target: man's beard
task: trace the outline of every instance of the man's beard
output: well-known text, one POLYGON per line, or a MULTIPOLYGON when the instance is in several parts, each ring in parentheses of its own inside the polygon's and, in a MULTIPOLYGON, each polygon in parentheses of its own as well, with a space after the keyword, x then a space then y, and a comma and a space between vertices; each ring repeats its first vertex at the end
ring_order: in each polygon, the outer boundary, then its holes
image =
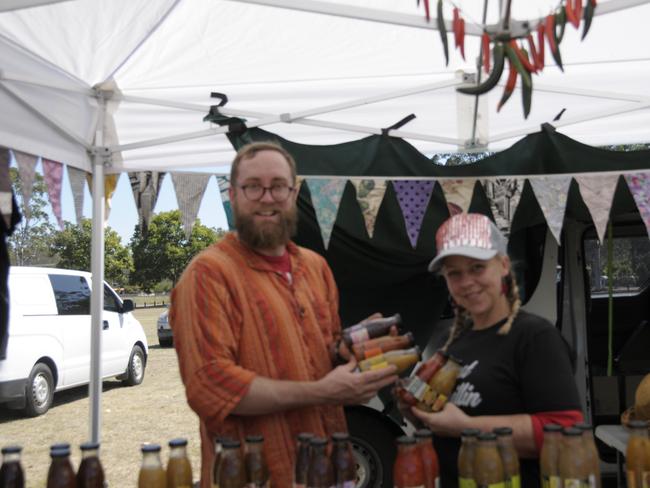
POLYGON ((244 243, 253 249, 272 249, 287 244, 296 232, 297 228, 297 210, 295 206, 288 210, 277 210, 280 214, 279 222, 268 222, 256 223, 253 215, 242 215, 235 206, 233 208, 235 223, 239 239, 244 243))

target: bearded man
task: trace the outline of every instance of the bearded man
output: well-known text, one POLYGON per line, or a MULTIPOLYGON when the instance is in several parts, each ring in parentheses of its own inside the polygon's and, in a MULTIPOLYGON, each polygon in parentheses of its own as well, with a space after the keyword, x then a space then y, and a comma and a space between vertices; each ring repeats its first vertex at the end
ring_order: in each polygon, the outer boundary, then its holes
POLYGON ((290 241, 296 229, 297 217, 296 167, 293 158, 280 146, 270 143, 254 143, 241 148, 232 164, 230 194, 237 232, 227 234, 222 240, 200 253, 188 266, 172 293, 169 317, 188 403, 199 417, 202 446, 201 488, 210 488, 215 438, 226 437, 243 442, 247 435, 264 435, 264 456, 270 470, 271 486, 285 488, 292 485, 296 438, 299 433, 308 432, 322 438, 347 430, 342 404, 366 403, 379 389, 397 380, 394 367, 363 373, 355 372, 355 361, 333 369, 327 347, 340 332, 337 289, 331 270, 321 256, 290 241))

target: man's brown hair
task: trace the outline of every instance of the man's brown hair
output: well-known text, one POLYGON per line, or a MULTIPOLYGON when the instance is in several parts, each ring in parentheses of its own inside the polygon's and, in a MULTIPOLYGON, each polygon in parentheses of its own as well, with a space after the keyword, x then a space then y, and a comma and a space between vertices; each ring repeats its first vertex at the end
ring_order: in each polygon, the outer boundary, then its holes
POLYGON ((292 178, 292 185, 296 183, 296 163, 292 156, 282 147, 279 144, 269 141, 263 142, 256 142, 248 144, 240 148, 235 158, 232 163, 230 177, 231 185, 235 185, 238 177, 239 166, 242 160, 253 158, 258 152, 266 150, 274 151, 283 155, 289 166, 292 178))

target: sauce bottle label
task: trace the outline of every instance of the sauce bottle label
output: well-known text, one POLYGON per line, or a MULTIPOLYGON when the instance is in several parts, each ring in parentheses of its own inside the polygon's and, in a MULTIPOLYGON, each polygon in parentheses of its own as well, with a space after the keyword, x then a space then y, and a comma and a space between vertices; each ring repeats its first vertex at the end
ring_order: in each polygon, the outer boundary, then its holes
POLYGON ((369 334, 367 328, 366 329, 365 327, 357 331, 354 331, 350 333, 350 338, 353 344, 355 344, 363 342, 369 339, 369 334))
POLYGON ((431 409, 435 412, 442 410, 447 400, 447 396, 443 395, 444 394, 439 394, 434 403, 431 409))
POLYGON ((560 478, 557 476, 543 476, 542 479, 542 488, 559 488, 561 487, 560 478))
POLYGON ((567 478, 562 481, 564 481, 563 488, 584 488, 586 484, 584 480, 567 478))
POLYGON ((597 488, 597 484, 596 475, 594 474, 590 474, 588 478, 588 487, 591 488, 597 488))
POLYGON ((506 488, 521 488, 521 479, 519 474, 513 475, 510 479, 505 482, 506 488))
POLYGON ((413 376, 406 387, 406 390, 414 396, 418 401, 422 401, 426 393, 429 389, 429 385, 417 376, 413 376))
POLYGON ((377 370, 385 368, 389 366, 389 363, 385 361, 382 362, 377 364, 375 364, 371 365, 369 369, 370 370, 377 370))
POLYGON ((459 488, 476 488, 477 486, 475 480, 471 478, 466 478, 460 477, 459 480, 459 488))

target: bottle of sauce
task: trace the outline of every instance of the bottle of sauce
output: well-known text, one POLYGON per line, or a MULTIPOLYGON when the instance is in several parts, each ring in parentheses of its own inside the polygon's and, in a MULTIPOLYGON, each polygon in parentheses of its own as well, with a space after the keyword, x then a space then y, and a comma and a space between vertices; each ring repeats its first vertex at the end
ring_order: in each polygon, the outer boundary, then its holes
POLYGON ((647 462, 646 449, 648 442, 648 422, 640 420, 633 420, 628 423, 629 436, 626 451, 626 456, 627 484, 628 488, 642 488, 647 485, 643 483, 646 472, 650 478, 650 466, 647 462))
POLYGON ((165 471, 162 465, 160 457, 161 446, 157 444, 145 444, 141 446, 142 460, 138 478, 138 488, 166 488, 167 483, 165 471))
POLYGON ((309 470, 311 452, 310 441, 314 436, 310 433, 300 433, 297 437, 296 459, 294 471, 294 479, 293 488, 306 488, 307 484, 308 468, 309 470))
POLYGON ((391 334, 391 327, 395 326, 393 331, 397 332, 397 327, 402 321, 400 314, 395 314, 394 316, 370 320, 355 325, 342 331, 342 338, 348 347, 374 338, 391 334))
POLYGON ((460 372, 463 362, 453 356, 449 355, 445 363, 429 381, 429 389, 424 395, 422 402, 418 402, 417 407, 422 410, 436 412, 441 411, 455 387, 457 378, 460 372))
POLYGON ((392 364, 396 366, 397 368, 396 374, 400 374, 418 362, 420 357, 420 349, 416 346, 412 348, 405 350, 390 351, 367 359, 360 362, 358 366, 361 371, 367 371, 384 368, 392 364))
POLYGON ((99 458, 99 443, 93 442, 87 442, 80 445, 82 455, 82 459, 76 475, 77 488, 104 488, 104 481, 105 477, 103 468, 99 458))
POLYGON ((263 451, 264 439, 262 435, 250 435, 245 438, 246 446, 245 462, 248 488, 269 488, 269 473, 263 451))
POLYGON ((328 442, 326 438, 315 437, 310 440, 311 453, 310 462, 308 470, 307 483, 307 488, 330 488, 334 486, 334 473, 332 464, 326 452, 328 442))
POLYGON ((478 488, 505 488, 505 478, 502 460, 497 447, 497 436, 492 432, 488 432, 479 434, 475 454, 473 469, 474 478, 478 488))
POLYGON ((75 473, 69 458, 70 454, 69 444, 62 445, 67 447, 62 447, 56 444, 51 447, 50 451, 51 463, 48 471, 47 484, 47 488, 76 488, 76 482, 75 473))
POLYGON ((433 434, 429 429, 419 429, 414 434, 420 453, 423 464, 425 483, 425 488, 437 488, 439 481, 439 465, 438 458, 433 446, 432 440, 433 434))
POLYGON ((585 423, 579 423, 574 425, 574 427, 582 431, 582 436, 583 446, 587 459, 589 471, 588 474, 589 488, 601 488, 600 466, 600 462, 598 453, 593 434, 592 425, 585 423))
POLYGON ((542 447, 540 455, 540 472, 542 488, 561 488, 561 481, 559 473, 559 456, 562 437, 562 426, 555 424, 545 424, 543 427, 544 434, 542 447))
POLYGON ((414 344, 414 338, 411 332, 400 336, 384 336, 373 339, 357 344, 352 344, 352 350, 356 359, 359 361, 391 351, 411 348, 414 344))
POLYGON ((334 433, 332 436, 333 445, 332 456, 331 455, 334 471, 335 488, 354 488, 356 484, 356 463, 352 452, 348 433, 334 433))
POLYGON ((212 465, 211 472, 211 480, 212 488, 219 488, 219 469, 221 457, 222 449, 222 442, 227 439, 221 436, 217 436, 214 441, 215 455, 212 465))
POLYGON ((502 460, 504 471, 505 488, 520 488, 521 484, 519 458, 513 442, 512 433, 512 429, 508 427, 500 427, 493 430, 497 437, 497 446, 502 460))
POLYGON ((405 388, 400 388, 398 391, 401 401, 408 405, 413 406, 422 401, 429 388, 428 384, 431 379, 442 367, 446 361, 448 356, 446 352, 439 350, 430 358, 420 366, 412 377, 408 379, 405 388))
POLYGON ((21 455, 22 447, 18 446, 7 446, 2 448, 2 465, 0 468, 0 488, 24 488, 24 472, 21 463, 21 455))
POLYGON ((180 438, 170 440, 168 444, 170 449, 168 462, 166 470, 167 484, 167 488, 192 488, 193 482, 192 469, 190 461, 187 455, 187 439, 180 438))
POLYGON ((246 484, 246 472, 244 460, 241 451, 241 443, 237 440, 228 439, 222 441, 222 450, 219 471, 219 488, 243 488, 246 484))
POLYGON ((476 452, 477 438, 481 431, 477 429, 464 429, 461 433, 461 446, 459 451, 458 460, 459 488, 476 488, 476 482, 474 478, 474 461, 476 452))
POLYGON ((563 429, 563 436, 560 448, 559 461, 559 474, 563 488, 583 488, 587 485, 589 469, 588 462, 583 446, 582 435, 582 430, 571 427, 563 429))
POLYGON ((424 468, 418 446, 414 437, 407 436, 402 436, 397 439, 397 455, 393 470, 394 488, 424 488, 425 482, 424 468))

